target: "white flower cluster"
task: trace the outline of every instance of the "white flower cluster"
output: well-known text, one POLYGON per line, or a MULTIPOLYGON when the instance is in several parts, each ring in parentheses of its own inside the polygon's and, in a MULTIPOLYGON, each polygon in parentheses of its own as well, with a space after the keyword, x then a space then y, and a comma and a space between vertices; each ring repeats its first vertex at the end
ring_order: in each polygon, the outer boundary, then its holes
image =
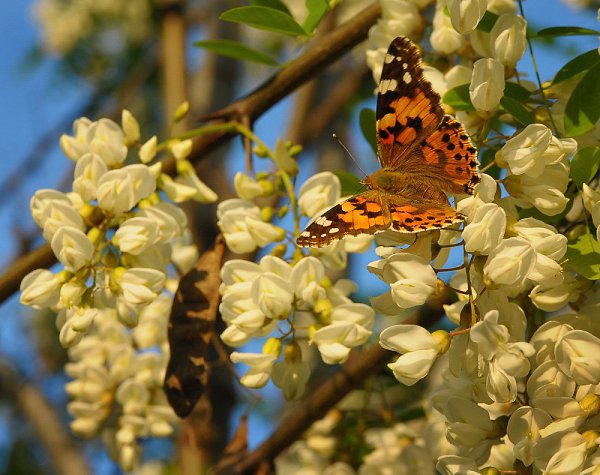
POLYGON ((133 471, 141 454, 138 439, 149 437, 165 437, 171 435, 177 418, 166 401, 162 388, 169 353, 166 335, 167 322, 172 299, 162 295, 140 311, 138 326, 131 333, 120 323, 115 310, 106 308, 96 311, 95 330, 85 335, 77 345, 69 349, 69 361, 65 368, 66 374, 72 378, 65 388, 72 399, 66 409, 74 418, 70 425, 73 432, 82 437, 93 437, 105 425, 112 413, 115 402, 119 405, 120 411, 114 424, 107 425, 102 433, 104 441, 116 451, 120 466, 127 471, 133 471), (143 351, 157 347, 160 351, 143 351))
POLYGON ((149 0, 134 0, 126 2, 115 0, 102 0, 98 1, 80 0, 38 0, 33 7, 34 17, 41 26, 43 38, 42 42, 43 48, 50 52, 65 55, 69 54, 76 45, 88 37, 101 31, 110 31, 111 40, 97 41, 96 47, 103 48, 107 54, 123 48, 115 46, 115 33, 119 33, 119 40, 128 42, 139 43, 149 35, 151 16, 151 6, 149 0))
POLYGON ((76 163, 72 193, 63 193, 53 190, 39 190, 31 200, 32 215, 64 269, 57 273, 42 269, 31 272, 21 282, 21 302, 35 308, 49 308, 57 312, 61 344, 69 349, 74 362, 67 371, 74 379, 66 388, 74 399, 68 410, 75 418, 71 425, 77 433, 91 436, 106 422, 117 406, 120 414, 115 438, 123 466, 132 468, 139 452, 138 437, 170 433, 171 410, 159 395, 168 356, 165 334, 171 298, 164 293, 168 278, 168 265, 175 263, 183 273, 191 268, 197 258, 196 247, 186 244, 187 234, 186 216, 178 207, 163 199, 161 193, 174 200, 195 199, 201 202, 215 201, 216 195, 200 181, 182 153, 177 160, 180 175, 174 180, 160 172, 161 164, 145 165, 156 155, 157 143, 155 136, 140 146, 140 130, 137 122, 129 112, 124 111, 121 127, 107 118, 94 122, 84 118, 74 121, 74 136, 63 135, 60 144, 65 154, 76 163), (139 163, 124 165, 126 158, 137 146, 139 163), (137 352, 154 347, 158 352, 149 354, 137 352))
POLYGON ((442 375, 443 383, 432 392, 432 405, 446 418, 446 436, 458 452, 440 457, 437 468, 442 473, 453 474, 488 466, 500 470, 512 470, 516 461, 543 473, 591 473, 599 467, 598 427, 597 418, 600 408, 600 397, 596 394, 600 378, 600 339, 588 331, 591 320, 582 317, 568 318, 570 324, 552 320, 542 325, 527 342, 523 341, 526 322, 523 314, 507 315, 492 309, 467 334, 454 337, 448 354, 449 365, 442 375))
MULTIPOLYGON (((243 385, 254 388, 263 387, 271 378, 288 400, 300 397, 310 376, 307 349, 302 350, 298 342, 307 341, 318 349, 323 360, 329 364, 343 363, 348 358, 351 348, 364 344, 370 336, 374 321, 374 312, 369 306, 352 302, 348 295, 357 287, 352 281, 343 278, 332 283, 326 275, 326 268, 343 269, 346 265, 348 252, 364 251, 370 244, 371 236, 356 238, 351 237, 314 252, 309 256, 304 255, 294 246, 292 256, 288 260, 282 259, 288 247, 282 243, 273 249, 273 254, 265 256, 257 263, 237 259, 226 262, 222 269, 221 305, 220 310, 227 327, 220 336, 225 343, 236 348, 245 345, 253 338, 266 337, 276 332, 284 337, 270 336, 260 353, 233 352, 231 356, 233 362, 246 364, 250 368, 240 380, 243 385), (283 353, 283 361, 277 360, 283 353)), ((255 177, 240 173, 235 176, 234 184, 239 198, 225 200, 218 205, 218 225, 223 233, 228 247, 236 253, 249 252, 279 242, 286 237, 284 229, 269 222, 277 216, 282 217, 291 210, 286 204, 277 210, 268 206, 261 208, 252 200, 273 196, 282 186, 291 197, 294 218, 298 220, 300 213, 311 218, 336 203, 340 198, 341 186, 338 178, 330 172, 319 173, 310 178, 301 186, 297 200, 293 190, 285 186, 298 169, 294 158, 294 147, 279 140, 274 151, 262 150, 262 155, 270 158, 276 167, 274 172, 258 172, 255 177)))

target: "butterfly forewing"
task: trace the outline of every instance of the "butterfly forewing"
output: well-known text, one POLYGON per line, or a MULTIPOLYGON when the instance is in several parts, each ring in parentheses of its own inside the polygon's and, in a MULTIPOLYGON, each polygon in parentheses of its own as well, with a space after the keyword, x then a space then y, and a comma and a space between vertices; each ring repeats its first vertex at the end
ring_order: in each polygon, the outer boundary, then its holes
POLYGON ((315 247, 322 247, 346 235, 374 234, 390 227, 389 204, 384 196, 379 193, 369 191, 362 194, 357 195, 332 207, 314 221, 302 232, 297 240, 298 246, 315 247))
POLYGON ((438 127, 444 115, 439 94, 433 91, 432 86, 424 77, 418 48, 407 38, 399 37, 392 41, 385 57, 377 98, 376 127, 380 162, 383 168, 397 169, 401 167, 415 145, 419 144, 438 127))

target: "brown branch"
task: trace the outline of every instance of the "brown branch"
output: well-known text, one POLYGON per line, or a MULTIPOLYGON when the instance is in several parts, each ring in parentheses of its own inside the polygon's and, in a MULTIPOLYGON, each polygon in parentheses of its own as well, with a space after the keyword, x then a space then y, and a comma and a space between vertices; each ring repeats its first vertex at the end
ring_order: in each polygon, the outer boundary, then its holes
MULTIPOLYGON (((247 117, 252 121, 257 119, 260 115, 341 56, 345 52, 365 39, 369 29, 380 16, 381 8, 378 2, 363 10, 350 20, 321 38, 296 59, 292 61, 272 78, 252 93, 214 114, 219 117, 247 117)), ((33 270, 52 265, 56 260, 47 244, 14 262, 0 278, 0 303, 17 291, 22 278, 33 270)), ((192 159, 197 164, 209 150, 231 139, 235 135, 222 133, 210 136, 202 137, 195 141, 192 159)), ((168 173, 174 173, 174 164, 172 160, 165 160, 163 170, 168 173)))
POLYGON ((58 417, 56 412, 47 400, 33 384, 24 381, 6 364, 0 363, 0 384, 4 393, 9 394, 19 408, 32 425, 40 441, 47 450, 58 474, 63 475, 87 475, 91 473, 87 464, 79 449, 75 445, 73 440, 58 417))

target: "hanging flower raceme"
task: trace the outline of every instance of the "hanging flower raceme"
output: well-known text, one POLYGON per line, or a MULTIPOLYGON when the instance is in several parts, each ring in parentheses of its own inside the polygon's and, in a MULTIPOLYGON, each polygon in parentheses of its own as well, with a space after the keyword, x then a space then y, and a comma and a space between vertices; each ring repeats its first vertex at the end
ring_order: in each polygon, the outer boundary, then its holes
MULTIPOLYGON (((139 438, 171 435, 174 416, 162 393, 162 381, 168 358, 165 328, 171 300, 165 293, 173 243, 182 239, 187 229, 185 214, 177 207, 163 199, 161 192, 170 197, 169 181, 160 177, 160 163, 149 166, 145 164, 157 153, 146 149, 143 162, 124 165, 129 150, 138 146, 141 137, 138 123, 130 112, 124 111, 122 127, 107 118, 94 122, 84 118, 74 121, 74 136, 63 135, 60 146, 68 157, 76 162, 72 192, 65 194, 52 190, 39 190, 31 200, 32 216, 50 242, 52 250, 64 269, 55 274, 45 270, 36 270, 24 278, 21 285, 21 300, 24 304, 56 311, 61 344, 68 348, 71 360, 66 371, 74 379, 65 386, 72 399, 67 408, 74 418, 71 427, 76 433, 89 437, 96 435, 103 425, 116 424, 113 433, 120 463, 127 471, 134 468, 141 454, 139 438), (108 422, 115 409, 121 416, 113 423, 108 422)), ((187 166, 180 180, 193 191, 188 197, 195 200, 201 194, 209 202, 217 198, 187 166)), ((188 252, 185 258, 181 253, 177 259, 179 267, 190 268, 197 253, 188 252)), ((182 151, 179 158, 180 163, 187 152, 182 151)))

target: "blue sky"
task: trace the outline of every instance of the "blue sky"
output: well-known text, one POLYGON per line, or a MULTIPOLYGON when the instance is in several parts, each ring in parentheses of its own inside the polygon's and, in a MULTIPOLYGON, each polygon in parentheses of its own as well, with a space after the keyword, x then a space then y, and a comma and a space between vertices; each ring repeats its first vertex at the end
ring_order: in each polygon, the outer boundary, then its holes
MULTIPOLYGON (((0 182, 6 189, 0 197, 0 227, 5 233, 0 242, 0 262, 3 270, 15 254, 16 231, 30 232, 34 229, 29 213, 29 199, 35 190, 41 188, 57 188, 71 165, 58 150, 59 133, 54 138, 54 146, 49 148, 50 153, 40 157, 34 170, 23 170, 25 161, 41 138, 76 111, 89 92, 83 83, 58 81, 54 72, 57 61, 49 59, 34 68, 25 68, 26 59, 36 45, 38 33, 30 12, 31 0, 0 2, 0 125, 1 135, 0 154, 2 166, 0 182), (16 178, 23 184, 15 189, 7 188, 16 178)), ((597 17, 588 11, 578 11, 557 0, 529 0, 524 3, 527 16, 535 29, 552 26, 576 25, 598 29, 597 17)), ((0 308, 0 344, 3 354, 23 363, 22 357, 31 355, 17 302, 12 299, 0 308)), ((566 38, 559 40, 561 48, 555 49, 534 42, 543 80, 548 80, 575 52, 580 53, 598 46, 598 39, 594 37, 566 38)), ((259 122, 258 133, 269 128, 268 124, 281 123, 281 118, 286 116, 286 104, 279 106, 259 122)), ((257 428, 254 441, 262 438, 270 428, 257 428)), ((526 72, 532 72, 528 54, 526 54, 522 67, 526 72)), ((370 284, 375 284, 376 277, 368 275, 370 284)))

